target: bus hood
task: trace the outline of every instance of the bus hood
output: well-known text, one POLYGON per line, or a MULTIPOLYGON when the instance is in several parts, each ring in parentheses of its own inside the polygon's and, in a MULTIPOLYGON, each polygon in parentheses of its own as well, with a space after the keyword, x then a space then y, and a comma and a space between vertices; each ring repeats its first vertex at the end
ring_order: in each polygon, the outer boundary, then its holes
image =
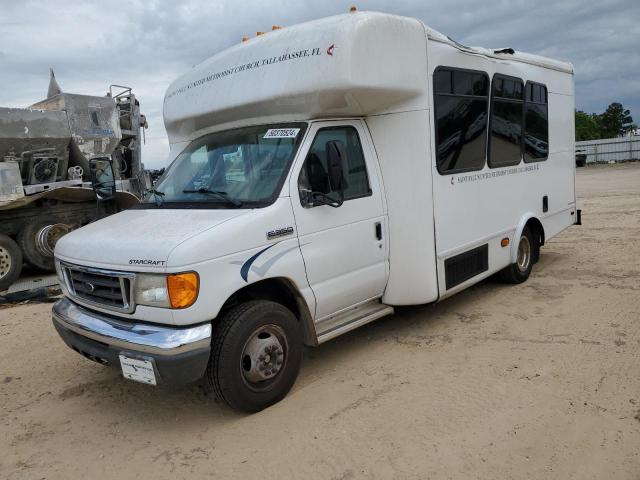
POLYGON ((58 241, 55 250, 55 256, 61 260, 76 264, 101 268, 111 268, 138 271, 162 272, 166 268, 169 255, 179 245, 193 237, 216 227, 234 218, 248 214, 251 210, 205 209, 200 210, 178 209, 174 210, 160 209, 132 209, 121 212, 85 226, 66 235, 58 241))

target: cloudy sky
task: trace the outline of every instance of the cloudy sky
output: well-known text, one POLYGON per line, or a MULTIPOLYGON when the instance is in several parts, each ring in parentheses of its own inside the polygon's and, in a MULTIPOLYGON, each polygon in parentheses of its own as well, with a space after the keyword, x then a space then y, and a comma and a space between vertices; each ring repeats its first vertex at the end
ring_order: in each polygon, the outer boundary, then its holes
POLYGON ((159 168, 167 162, 168 146, 162 120, 162 105, 164 93, 170 82, 195 64, 240 41, 242 36, 269 29, 274 24, 286 26, 321 17, 345 13, 354 2, 360 10, 382 11, 415 17, 464 44, 491 47, 507 47, 569 61, 575 66, 577 108, 590 112, 602 112, 612 101, 619 101, 630 109, 636 123, 640 123, 640 0, 495 0, 491 2, 472 0, 375 0, 368 1, 340 0, 311 1, 277 0, 110 0, 0 0, 0 106, 23 107, 46 97, 49 67, 53 67, 63 91, 99 95, 104 94, 111 83, 132 86, 150 123, 143 158, 147 168, 159 168))

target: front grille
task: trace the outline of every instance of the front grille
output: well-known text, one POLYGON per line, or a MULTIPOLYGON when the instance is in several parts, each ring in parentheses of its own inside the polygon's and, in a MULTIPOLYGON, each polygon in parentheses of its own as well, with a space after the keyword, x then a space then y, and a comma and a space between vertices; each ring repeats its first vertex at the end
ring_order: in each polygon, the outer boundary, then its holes
POLYGON ((63 265, 65 276, 70 294, 78 299, 92 304, 110 309, 129 312, 131 309, 131 285, 133 274, 123 273, 70 265, 63 265))

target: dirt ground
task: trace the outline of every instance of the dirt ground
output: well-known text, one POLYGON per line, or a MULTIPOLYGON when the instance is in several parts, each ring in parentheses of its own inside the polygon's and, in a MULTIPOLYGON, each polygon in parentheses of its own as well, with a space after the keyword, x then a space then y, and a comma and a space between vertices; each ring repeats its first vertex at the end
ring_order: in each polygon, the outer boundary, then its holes
POLYGON ((577 180, 584 227, 572 227, 547 244, 529 282, 513 287, 486 281, 437 305, 399 309, 396 314, 307 352, 301 375, 289 396, 278 405, 251 416, 240 415, 206 397, 197 387, 179 390, 156 389, 123 380, 118 372, 88 361, 65 346, 52 328, 49 303, 0 309, 0 479, 261 478, 310 478, 333 479, 368 478, 426 478, 639 479, 640 469, 640 164, 579 168, 577 180))

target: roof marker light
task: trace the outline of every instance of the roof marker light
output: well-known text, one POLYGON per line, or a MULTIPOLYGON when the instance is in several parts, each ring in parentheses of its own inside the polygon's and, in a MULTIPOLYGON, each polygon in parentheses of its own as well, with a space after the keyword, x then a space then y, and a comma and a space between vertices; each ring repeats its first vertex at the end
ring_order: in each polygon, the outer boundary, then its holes
POLYGON ((260 36, 265 34, 265 32, 258 31, 257 33, 256 31, 256 36, 260 36))
POLYGON ((282 27, 277 25, 273 25, 272 27, 272 31, 278 30, 283 28, 282 27))
POLYGON ((357 12, 357 7, 354 5, 350 7, 350 13, 354 13, 357 12))
POLYGON ((245 36, 242 37, 242 42, 248 42, 250 38, 251 37, 245 36))

